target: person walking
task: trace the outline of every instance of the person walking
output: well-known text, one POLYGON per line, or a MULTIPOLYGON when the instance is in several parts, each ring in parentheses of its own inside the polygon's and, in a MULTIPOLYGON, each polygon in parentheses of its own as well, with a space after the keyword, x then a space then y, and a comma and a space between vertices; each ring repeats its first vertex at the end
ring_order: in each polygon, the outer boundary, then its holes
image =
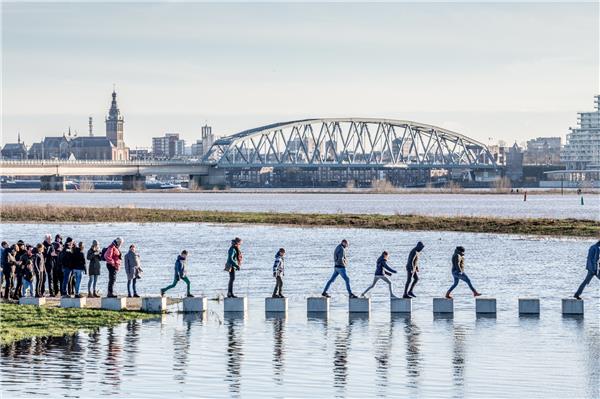
POLYGON ((141 272, 141 262, 139 254, 137 253, 136 246, 132 244, 130 245, 128 253, 125 256, 125 269, 127 276, 128 281, 127 284, 128 297, 139 297, 136 290, 136 282, 141 272), (133 290, 133 296, 132 293, 132 288, 133 290))
POLYGON ((587 274, 583 281, 578 288, 575 294, 574 293, 574 298, 581 300, 581 295, 584 289, 591 281, 595 277, 600 278, 600 241, 591 246, 588 251, 586 266, 587 274))
POLYGON ((116 275, 120 268, 122 259, 122 255, 120 249, 121 244, 122 246, 123 240, 118 236, 107 248, 104 254, 104 259, 105 259, 109 277, 108 282, 108 288, 107 297, 112 298, 118 297, 114 294, 114 287, 116 280, 116 275))
POLYGON ((365 297, 365 296, 376 284, 380 280, 384 281, 388 286, 390 298, 398 298, 393 294, 392 284, 388 276, 397 272, 393 269, 387 263, 389 255, 387 251, 383 251, 383 252, 377 260, 376 264, 376 268, 374 278, 372 283, 361 295, 361 297, 365 297))
POLYGON ((45 269, 44 246, 43 244, 38 244, 36 247, 34 256, 33 261, 33 268, 35 279, 35 296, 38 298, 43 297, 45 293, 46 273, 45 269))
POLYGON ((235 279, 235 273, 240 270, 242 262, 243 256, 241 250, 242 238, 236 237, 231 241, 231 245, 228 251, 227 259, 224 270, 229 273, 228 289, 227 298, 236 298, 233 292, 233 286, 235 279))
POLYGON ((282 292, 284 271, 285 267, 285 253, 286 253, 284 248, 280 248, 276 254, 273 266, 273 276, 276 280, 275 288, 272 297, 275 298, 284 298, 282 292))
POLYGON ((85 250, 83 242, 79 242, 77 246, 73 249, 72 260, 72 271, 74 278, 74 290, 75 298, 81 298, 80 287, 83 276, 86 272, 86 261, 84 253, 85 250))
POLYGON ((417 296, 413 292, 415 286, 419 280, 418 272, 420 271, 418 262, 420 253, 424 249, 424 245, 420 240, 410 252, 406 266, 407 276, 404 291, 403 298, 413 298, 417 296))
POLYGON ((67 237, 64 244, 63 249, 60 253, 58 257, 58 261, 62 268, 62 274, 63 278, 60 290, 62 297, 66 298, 71 297, 72 291, 69 286, 71 284, 71 280, 73 272, 73 268, 74 264, 73 259, 73 240, 71 237, 67 237))
POLYGON ((62 236, 59 234, 57 234, 53 243, 51 252, 50 256, 52 265, 52 287, 50 290, 51 294, 57 295, 61 294, 61 289, 63 277, 62 266, 59 259, 60 255, 64 248, 62 241, 62 236))
POLYGON ((460 279, 461 280, 465 281, 471 290, 474 297, 482 296, 473 286, 468 276, 464 271, 464 259, 465 249, 461 246, 457 246, 452 257, 452 274, 454 281, 452 285, 446 293, 445 298, 452 299, 451 293, 458 284, 460 279))
POLYGON ((336 248, 334 252, 334 271, 331 277, 327 283, 321 295, 325 297, 330 297, 327 291, 329 290, 330 286, 336 279, 340 275, 344 279, 346 287, 348 293, 350 298, 356 298, 356 295, 353 294, 351 290, 349 277, 347 276, 346 269, 348 265, 347 253, 347 249, 349 244, 345 238, 336 248))
POLYGON ((93 297, 98 298, 99 296, 96 288, 98 276, 100 275, 101 267, 101 250, 99 244, 97 240, 93 240, 91 246, 88 250, 87 255, 87 260, 89 261, 88 268, 88 297, 93 297))
POLYGON ((191 293, 190 289, 191 285, 189 278, 187 276, 187 257, 188 253, 187 250, 183 250, 180 255, 178 255, 174 268, 174 278, 172 283, 168 286, 160 290, 161 297, 165 295, 166 291, 175 287, 179 280, 183 280, 186 284, 187 290, 187 297, 194 297, 191 293))

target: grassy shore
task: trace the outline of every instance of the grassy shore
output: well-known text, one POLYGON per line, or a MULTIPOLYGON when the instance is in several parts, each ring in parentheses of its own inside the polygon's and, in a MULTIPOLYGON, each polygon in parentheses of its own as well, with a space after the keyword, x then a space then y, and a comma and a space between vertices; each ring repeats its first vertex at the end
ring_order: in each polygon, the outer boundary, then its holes
POLYGON ((56 206, 31 206, 1 205, 0 210, 0 219, 4 222, 43 223, 85 223, 108 222, 130 222, 149 223, 153 222, 180 223, 190 222, 197 223, 226 223, 261 224, 302 226, 326 226, 402 230, 477 232, 482 233, 523 234, 555 236, 598 237, 600 233, 600 222, 589 220, 563 219, 522 219, 475 217, 451 217, 403 215, 339 214, 318 214, 229 212, 213 211, 182 210, 135 208, 107 208, 56 206))
POLYGON ((76 309, 50 308, 0 303, 0 344, 4 345, 15 341, 38 336, 61 336, 74 333, 80 330, 92 331, 101 327, 110 326, 134 319, 145 319, 158 317, 155 315, 133 311, 122 312, 91 309, 76 309))

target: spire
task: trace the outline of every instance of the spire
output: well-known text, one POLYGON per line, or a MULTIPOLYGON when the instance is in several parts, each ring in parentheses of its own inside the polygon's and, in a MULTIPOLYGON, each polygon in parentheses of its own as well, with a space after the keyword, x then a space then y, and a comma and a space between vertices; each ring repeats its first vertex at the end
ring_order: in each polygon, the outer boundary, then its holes
POLYGON ((22 143, 21 142, 20 132, 18 132, 18 144, 22 143))

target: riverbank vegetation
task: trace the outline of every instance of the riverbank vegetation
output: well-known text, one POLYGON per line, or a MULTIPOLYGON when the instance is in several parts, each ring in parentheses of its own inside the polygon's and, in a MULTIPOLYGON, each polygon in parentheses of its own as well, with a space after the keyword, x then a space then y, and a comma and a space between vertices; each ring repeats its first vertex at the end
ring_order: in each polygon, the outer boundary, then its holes
POLYGON ((558 236, 595 237, 600 236, 600 222, 591 220, 563 219, 518 219, 512 218, 423 216, 415 215, 341 214, 317 214, 254 212, 233 212, 211 211, 110 207, 105 208, 89 207, 17 205, 1 205, 0 210, 0 219, 4 222, 43 223, 68 223, 127 222, 150 223, 156 222, 165 223, 220 223, 265 224, 303 226, 321 226, 405 230, 474 232, 483 233, 518 234, 558 236))
POLYGON ((53 308, 39 307, 5 303, 0 303, 0 344, 4 345, 27 338, 42 336, 61 336, 74 333, 81 330, 92 331, 102 327, 115 325, 133 319, 141 319, 156 318, 156 315, 134 311, 112 311, 93 309, 53 308))

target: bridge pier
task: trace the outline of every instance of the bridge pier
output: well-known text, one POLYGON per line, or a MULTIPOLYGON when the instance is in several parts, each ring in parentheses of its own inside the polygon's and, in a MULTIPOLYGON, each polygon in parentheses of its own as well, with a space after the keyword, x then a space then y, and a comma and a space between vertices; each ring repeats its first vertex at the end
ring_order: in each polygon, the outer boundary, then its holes
POLYGON ((146 189, 145 185, 146 177, 137 173, 136 175, 124 175, 122 178, 122 191, 142 191, 146 189))
POLYGON ((210 189, 216 187, 225 187, 226 184, 225 171, 226 170, 213 167, 208 169, 208 175, 189 175, 189 179, 188 188, 191 190, 206 189, 210 189))
POLYGON ((57 175, 52 175, 48 176, 40 176, 41 190, 44 191, 66 191, 65 181, 65 177, 57 175))

